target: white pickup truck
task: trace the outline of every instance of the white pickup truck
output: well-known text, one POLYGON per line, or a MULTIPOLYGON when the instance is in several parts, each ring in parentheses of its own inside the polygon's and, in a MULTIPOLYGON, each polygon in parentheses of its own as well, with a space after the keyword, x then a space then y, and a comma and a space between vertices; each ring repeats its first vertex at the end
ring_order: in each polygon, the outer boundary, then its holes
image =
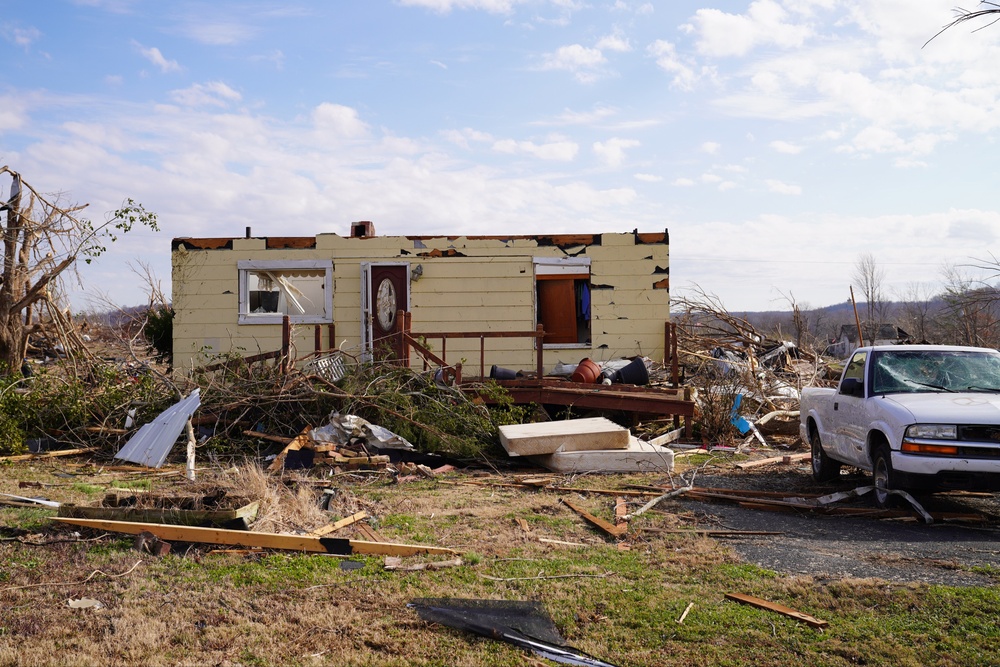
POLYGON ((807 388, 802 391, 800 410, 800 435, 811 445, 813 478, 820 482, 834 479, 844 464, 873 472, 876 502, 882 508, 891 503, 888 489, 933 491, 951 489, 1000 490, 1000 351, 985 348, 929 345, 889 345, 858 348, 850 357, 837 388, 807 388))

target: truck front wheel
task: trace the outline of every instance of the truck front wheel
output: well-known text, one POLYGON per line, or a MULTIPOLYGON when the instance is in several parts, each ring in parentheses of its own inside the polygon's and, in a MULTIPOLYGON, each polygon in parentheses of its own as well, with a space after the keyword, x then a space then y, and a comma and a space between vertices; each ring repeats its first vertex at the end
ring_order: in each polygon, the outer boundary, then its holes
POLYGON ((819 434, 815 425, 811 425, 809 431, 809 436, 811 451, 811 461, 812 475, 815 481, 826 482, 836 479, 839 475, 841 466, 840 462, 834 460, 827 456, 823 450, 819 434))
POLYGON ((890 508, 898 505, 898 497, 888 492, 896 486, 895 474, 892 467, 890 448, 886 444, 880 444, 875 449, 873 455, 873 478, 875 489, 875 503, 880 508, 890 508))

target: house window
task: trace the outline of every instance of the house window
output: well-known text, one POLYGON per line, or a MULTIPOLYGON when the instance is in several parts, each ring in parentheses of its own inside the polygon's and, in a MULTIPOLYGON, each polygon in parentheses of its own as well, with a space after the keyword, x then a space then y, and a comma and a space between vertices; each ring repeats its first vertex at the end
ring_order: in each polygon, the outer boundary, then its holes
POLYGON ((246 260, 238 262, 240 297, 239 324, 268 324, 281 323, 284 315, 288 315, 292 323, 332 323, 332 260, 246 260))
POLYGON ((534 262, 536 286, 537 320, 543 327, 545 334, 543 341, 544 345, 561 346, 589 346, 591 342, 590 258, 536 258, 534 262))

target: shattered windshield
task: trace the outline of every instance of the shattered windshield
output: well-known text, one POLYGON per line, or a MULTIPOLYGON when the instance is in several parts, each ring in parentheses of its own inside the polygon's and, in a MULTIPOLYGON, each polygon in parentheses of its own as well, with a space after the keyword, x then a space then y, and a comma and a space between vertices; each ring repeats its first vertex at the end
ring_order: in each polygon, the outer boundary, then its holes
POLYGON ((873 375, 872 394, 931 392, 963 392, 972 391, 1000 393, 1000 353, 992 351, 925 350, 921 351, 887 351, 875 352, 873 356, 873 375))

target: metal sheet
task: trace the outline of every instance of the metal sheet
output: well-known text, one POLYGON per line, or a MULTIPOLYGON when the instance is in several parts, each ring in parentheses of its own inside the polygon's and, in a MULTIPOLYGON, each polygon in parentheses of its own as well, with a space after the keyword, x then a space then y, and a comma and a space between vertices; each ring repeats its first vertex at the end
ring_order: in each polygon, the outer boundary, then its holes
POLYGON ((151 422, 142 426, 129 440, 114 457, 116 458, 159 469, 184 429, 186 422, 200 406, 200 389, 195 389, 189 396, 164 411, 151 422))

